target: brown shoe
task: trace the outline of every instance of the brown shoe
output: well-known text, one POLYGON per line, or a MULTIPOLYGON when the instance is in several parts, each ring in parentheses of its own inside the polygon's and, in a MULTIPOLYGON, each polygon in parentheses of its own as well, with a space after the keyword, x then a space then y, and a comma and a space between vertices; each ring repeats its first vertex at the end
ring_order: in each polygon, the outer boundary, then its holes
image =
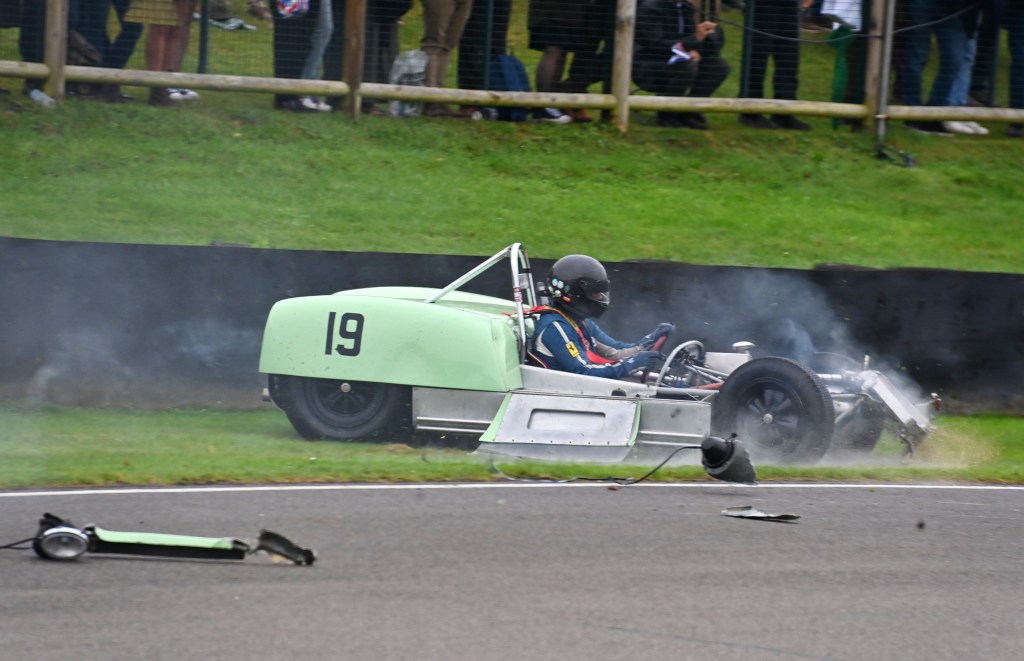
POLYGON ((575 108, 574 109, 562 110, 571 117, 573 122, 582 123, 589 123, 593 121, 593 119, 585 109, 575 108))
POLYGON ((180 103, 171 97, 168 88, 151 88, 150 91, 148 103, 152 106, 163 107, 176 107, 180 105, 180 103))
POLYGON ((101 86, 100 95, 103 100, 112 103, 124 103, 132 101, 134 97, 127 94, 123 93, 119 85, 115 84, 105 84, 101 86))
POLYGON ((423 115, 429 117, 452 118, 466 118, 469 116, 463 115, 459 112, 452 109, 447 105, 435 103, 429 103, 424 105, 423 110, 423 115))

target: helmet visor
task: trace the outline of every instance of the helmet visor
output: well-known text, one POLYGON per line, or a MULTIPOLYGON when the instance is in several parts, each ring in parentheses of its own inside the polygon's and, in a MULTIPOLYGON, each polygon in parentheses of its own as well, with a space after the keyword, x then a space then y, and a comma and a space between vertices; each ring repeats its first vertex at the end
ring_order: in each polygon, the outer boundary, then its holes
POLYGON ((579 280, 579 286, 587 299, 594 302, 603 307, 607 308, 610 304, 610 282, 607 280, 594 280, 583 278, 579 280))

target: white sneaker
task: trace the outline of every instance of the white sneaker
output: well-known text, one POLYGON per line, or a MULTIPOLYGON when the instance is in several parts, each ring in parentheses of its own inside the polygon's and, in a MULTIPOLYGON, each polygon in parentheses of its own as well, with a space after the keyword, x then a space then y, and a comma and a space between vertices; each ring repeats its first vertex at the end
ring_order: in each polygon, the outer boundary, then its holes
POLYGON ((191 89, 183 88, 169 88, 168 91, 171 100, 178 102, 187 101, 194 101, 199 99, 199 94, 191 89))
POLYGON ((976 134, 975 126, 981 127, 972 122, 956 121, 947 121, 942 123, 944 127, 948 132, 968 135, 972 135, 976 134))
POLYGON ((534 111, 534 116, 535 118, 548 123, 559 124, 567 124, 573 121, 571 117, 557 109, 548 107, 550 108, 539 108, 534 111))
POLYGON ((989 130, 983 126, 973 121, 963 122, 971 127, 975 135, 989 135, 989 130))
POLYGON ((310 110, 318 112, 329 112, 333 109, 330 105, 315 97, 301 97, 299 101, 302 105, 304 107, 310 110))

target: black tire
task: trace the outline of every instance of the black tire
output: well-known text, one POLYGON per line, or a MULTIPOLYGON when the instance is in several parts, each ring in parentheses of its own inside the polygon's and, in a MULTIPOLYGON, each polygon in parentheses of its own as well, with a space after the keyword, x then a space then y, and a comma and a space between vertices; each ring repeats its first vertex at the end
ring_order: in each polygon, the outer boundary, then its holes
POLYGON ((272 375, 270 389, 275 403, 284 410, 293 427, 304 438, 310 440, 394 440, 390 433, 409 428, 409 408, 410 396, 408 387, 390 384, 277 375, 272 375))
POLYGON ((885 429, 886 419, 885 412, 872 402, 863 402, 857 411, 853 412, 836 425, 832 440, 831 447, 833 453, 854 454, 866 454, 871 452, 877 445, 885 429))
POLYGON ((834 430, 834 409, 827 388, 814 372, 797 362, 782 357, 768 357, 753 360, 739 367, 729 376, 712 403, 711 435, 725 438, 735 433, 746 445, 755 461, 782 464, 816 463, 828 451, 834 430))
MULTIPOLYGON (((831 444, 831 450, 834 455, 867 454, 875 448, 884 431, 887 417, 885 411, 872 401, 864 401, 858 406, 857 410, 844 417, 842 421, 836 425, 831 444)), ((819 374, 847 371, 858 372, 864 368, 858 361, 841 354, 823 352, 812 354, 807 361, 808 366, 819 374)))

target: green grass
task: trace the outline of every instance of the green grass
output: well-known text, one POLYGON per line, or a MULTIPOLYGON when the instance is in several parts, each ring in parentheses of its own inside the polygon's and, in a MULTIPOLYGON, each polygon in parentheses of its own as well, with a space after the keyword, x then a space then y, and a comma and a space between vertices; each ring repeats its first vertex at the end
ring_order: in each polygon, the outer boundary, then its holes
POLYGON ((55 113, 26 106, 18 99, 0 99, 0 169, 0 234, 44 239, 177 244, 240 243, 260 247, 485 255, 513 241, 523 241, 535 257, 552 257, 583 249, 604 260, 665 259, 698 263, 807 268, 819 262, 842 262, 874 267, 933 267, 1002 272, 1024 271, 1024 197, 1018 192, 1024 152, 1014 140, 999 138, 937 140, 899 132, 898 141, 918 156, 920 167, 901 168, 873 159, 870 137, 833 131, 820 119, 811 134, 745 132, 729 117, 715 117, 711 133, 668 131, 640 124, 624 137, 608 126, 547 126, 366 117, 356 125, 341 116, 300 116, 272 112, 266 97, 209 93, 197 106, 173 110, 72 101, 55 113))
MULTIPOLYGON (((39 409, 7 404, 0 407, 0 427, 3 431, 4 460, 0 465, 0 488, 19 488, 68 485, 87 486, 267 482, 295 483, 356 482, 485 481, 503 479, 489 470, 485 460, 458 450, 400 444, 373 444, 299 441, 283 414, 275 410, 242 412, 193 410, 139 411, 47 407, 39 409)), ((834 479, 868 481, 934 480, 1024 483, 1024 447, 1020 444, 1023 421, 1005 417, 941 418, 938 432, 925 443, 917 461, 906 465, 899 460, 899 445, 891 438, 858 466, 805 468, 758 466, 760 479, 834 479)), ((580 466, 528 463, 506 459, 496 462, 502 473, 516 478, 641 477, 651 466, 580 466)), ((673 466, 660 469, 651 480, 704 480, 703 471, 697 466, 673 466)))

